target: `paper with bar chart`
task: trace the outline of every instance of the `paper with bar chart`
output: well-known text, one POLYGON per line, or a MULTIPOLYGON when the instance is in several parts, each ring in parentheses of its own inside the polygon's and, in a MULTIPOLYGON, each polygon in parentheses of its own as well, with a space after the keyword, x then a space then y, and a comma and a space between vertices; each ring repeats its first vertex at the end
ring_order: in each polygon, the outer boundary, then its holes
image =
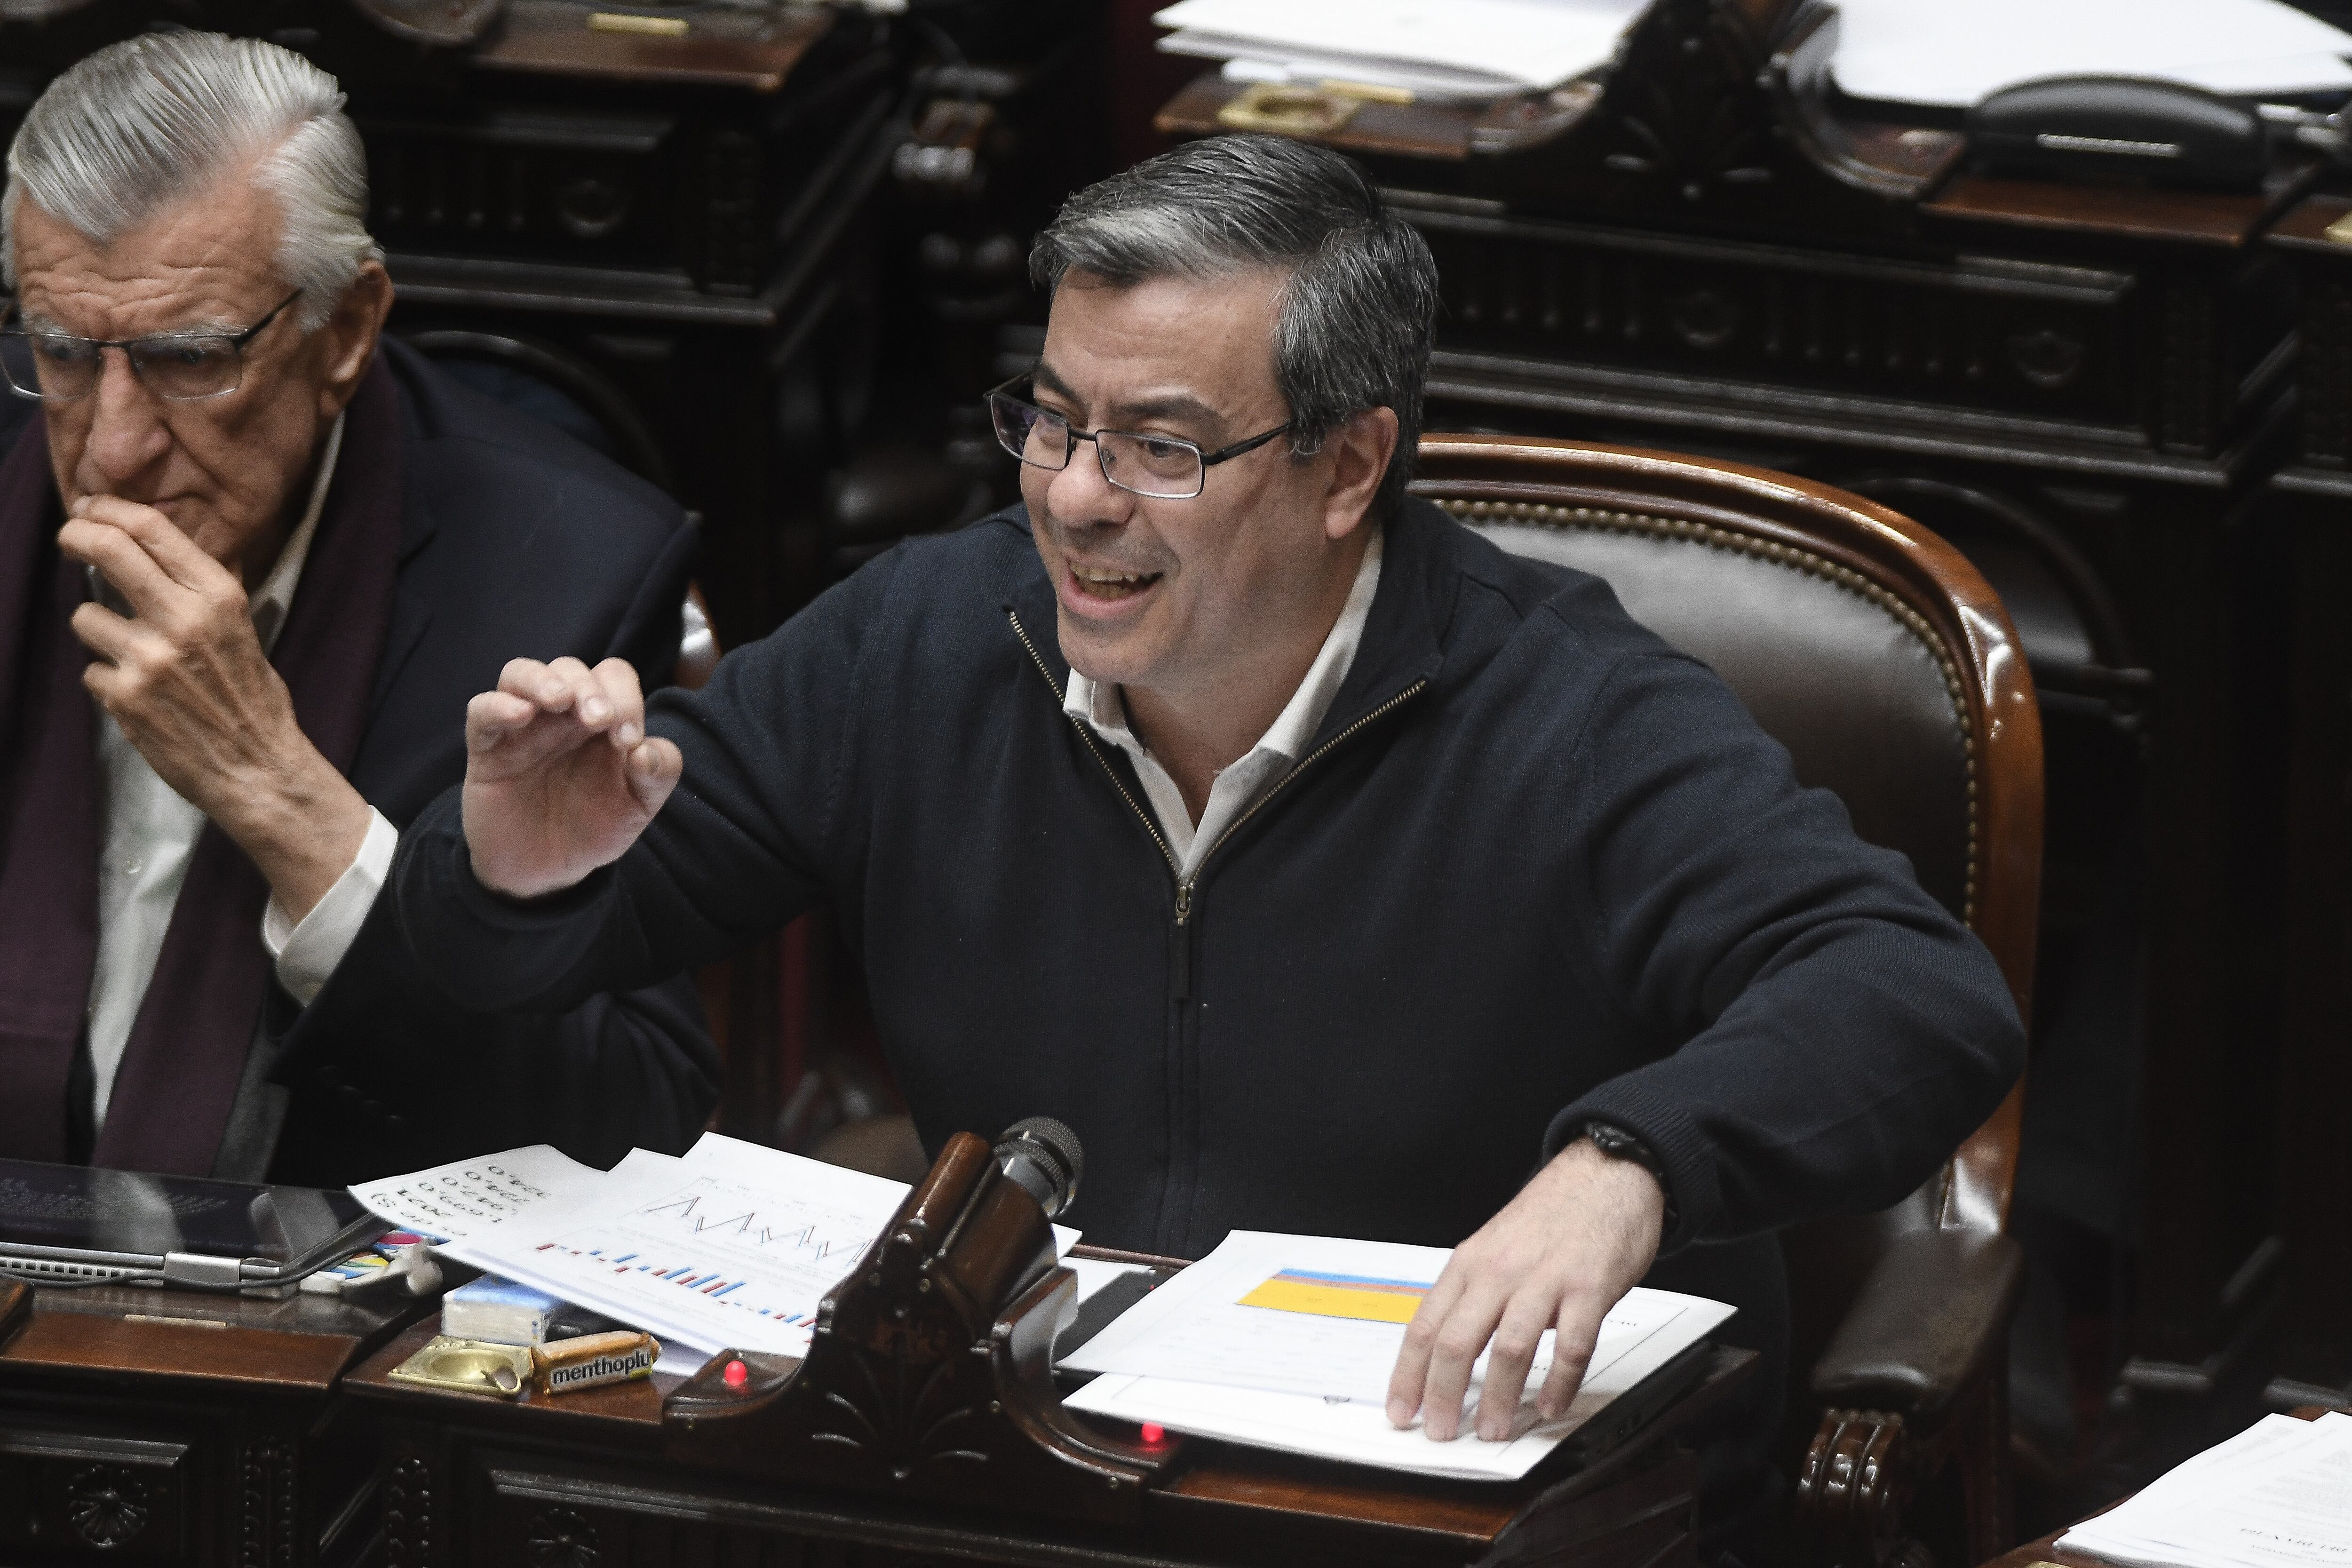
POLYGON ((725 1347, 803 1354, 819 1300, 846 1273, 887 1223, 908 1190, 903 1184, 709 1134, 672 1168, 605 1190, 569 1210, 556 1211, 458 1249, 461 1259, 583 1304, 707 1354, 725 1347))
MULTIPOLYGON (((353 1191, 386 1218, 431 1217, 463 1232, 437 1248, 450 1257, 656 1333, 669 1347, 708 1354, 725 1347, 803 1354, 819 1300, 850 1269, 908 1195, 908 1185, 708 1132, 684 1157, 635 1149, 608 1173, 583 1166, 542 1146, 383 1181, 353 1191)), ((1066 1255, 1080 1233, 1054 1226, 1057 1255, 1066 1255)))
MULTIPOLYGON (((1070 1370, 1124 1373, 1377 1404, 1383 1402, 1406 1325, 1451 1254, 1444 1248, 1236 1230, 1213 1253, 1149 1295, 1064 1362, 1070 1370)), ((1692 1340, 1729 1313, 1696 1298, 1637 1288, 1606 1316, 1587 1375, 1596 1377, 1624 1354, 1696 1310, 1709 1320, 1692 1340)), ((1547 1330, 1538 1346, 1528 1394, 1550 1366, 1553 1335, 1547 1330)), ((1474 1368, 1473 1390, 1483 1384, 1486 1358, 1474 1368)))
MULTIPOLYGON (((1282 1450, 1461 1479, 1508 1479, 1523 1476, 1570 1434, 1732 1316, 1732 1307, 1704 1299, 1637 1288, 1607 1314, 1584 1380, 1568 1412, 1549 1422, 1538 1419, 1533 1394, 1551 1356, 1548 1332, 1507 1439, 1486 1443, 1465 1434, 1444 1444, 1428 1440, 1420 1425, 1395 1428, 1385 1414, 1386 1387, 1407 1322, 1451 1255, 1443 1248, 1235 1231, 1212 1254, 1158 1288, 1061 1363, 1066 1369, 1103 1373, 1064 1402, 1074 1409, 1282 1450)), ((1472 1397, 1484 1386, 1482 1357, 1472 1397)))

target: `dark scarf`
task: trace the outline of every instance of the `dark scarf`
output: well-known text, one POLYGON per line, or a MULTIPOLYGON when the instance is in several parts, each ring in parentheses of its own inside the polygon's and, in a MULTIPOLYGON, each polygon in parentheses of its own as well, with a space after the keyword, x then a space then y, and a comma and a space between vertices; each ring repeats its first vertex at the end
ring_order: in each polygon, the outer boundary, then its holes
MULTIPOLYGON (((89 657, 68 626, 85 595, 85 571, 56 548, 63 516, 51 475, 44 421, 35 418, 0 469, 0 1156, 54 1161, 65 1156, 67 1077, 83 1028, 97 949, 98 860, 103 846, 103 786, 96 752, 96 705, 80 682, 89 657)), ((207 823, 199 839, 114 1081, 92 1163, 117 1168, 202 1175, 212 1170, 273 978, 258 927, 271 890, 249 858, 215 826, 207 823)), ((361 742, 393 602, 400 526, 401 419, 395 385, 380 358, 350 406, 335 473, 273 661, 289 685, 300 730, 334 766, 347 773, 361 742)))

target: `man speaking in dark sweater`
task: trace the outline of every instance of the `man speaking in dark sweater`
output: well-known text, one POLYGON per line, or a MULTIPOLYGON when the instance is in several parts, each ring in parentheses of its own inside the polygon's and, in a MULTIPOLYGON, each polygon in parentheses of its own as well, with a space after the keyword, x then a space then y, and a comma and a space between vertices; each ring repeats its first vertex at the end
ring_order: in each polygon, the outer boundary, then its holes
MULTIPOLYGON (((1600 580, 1507 556, 1404 491, 1429 356, 1437 280, 1427 247, 1343 158, 1278 139, 1230 137, 1191 143, 1072 197, 1032 258, 1054 304, 1034 373, 991 395, 997 435, 1020 462, 1024 504, 951 536, 907 542, 725 664, 705 691, 642 700, 627 665, 516 660, 468 711, 469 773, 404 837, 394 876, 403 928, 427 969, 478 1007, 552 1007, 698 963, 829 899, 864 958, 888 1058, 925 1141, 1045 1112, 1085 1138, 1089 1179, 1072 1222, 1108 1246, 1198 1257, 1236 1226, 1459 1246, 1405 1337, 1390 1415, 1454 1438, 1475 1356, 1493 1345, 1476 1434, 1504 1435, 1542 1330, 1559 1330, 1541 1411, 1566 1406, 1605 1310, 1643 1278, 1738 1303, 1752 1343, 1786 1340, 1776 1226, 1895 1202, 1991 1112, 2022 1066, 2022 1031, 1991 957, 1921 890, 1902 858, 1861 844, 1834 797, 1797 785, 1787 757, 1710 672, 1631 622, 1600 580)), ((1758 1380, 1749 1457, 1780 1409, 1770 1378, 1758 1380)))

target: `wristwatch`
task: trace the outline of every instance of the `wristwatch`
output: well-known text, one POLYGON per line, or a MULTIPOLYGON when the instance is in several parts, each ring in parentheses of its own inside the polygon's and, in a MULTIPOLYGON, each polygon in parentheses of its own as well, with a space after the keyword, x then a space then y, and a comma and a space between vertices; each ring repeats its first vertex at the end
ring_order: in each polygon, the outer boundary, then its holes
POLYGON ((1642 1138, 1623 1128, 1606 1121, 1595 1121, 1586 1123, 1581 1133, 1603 1156, 1633 1163, 1649 1172, 1656 1181, 1665 1201, 1664 1220, 1667 1229, 1673 1228, 1677 1213, 1674 1192, 1661 1160, 1642 1138))

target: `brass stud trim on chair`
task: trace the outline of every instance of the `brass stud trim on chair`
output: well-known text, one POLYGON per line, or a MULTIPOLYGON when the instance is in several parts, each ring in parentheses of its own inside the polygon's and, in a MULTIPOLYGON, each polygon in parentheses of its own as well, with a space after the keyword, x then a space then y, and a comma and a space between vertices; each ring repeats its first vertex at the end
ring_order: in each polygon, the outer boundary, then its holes
POLYGON ((1431 498, 1457 520, 1472 522, 1497 522, 1643 535, 1703 543, 1712 548, 1737 552, 1812 575, 1864 599, 1908 630, 1935 660, 1944 682, 1963 752, 1968 825, 1963 924, 1975 924, 1981 835, 1978 763, 1961 664, 1936 627, 1897 595, 1858 572, 1811 551, 1696 521, 1608 510, 1531 502, 1431 498))

